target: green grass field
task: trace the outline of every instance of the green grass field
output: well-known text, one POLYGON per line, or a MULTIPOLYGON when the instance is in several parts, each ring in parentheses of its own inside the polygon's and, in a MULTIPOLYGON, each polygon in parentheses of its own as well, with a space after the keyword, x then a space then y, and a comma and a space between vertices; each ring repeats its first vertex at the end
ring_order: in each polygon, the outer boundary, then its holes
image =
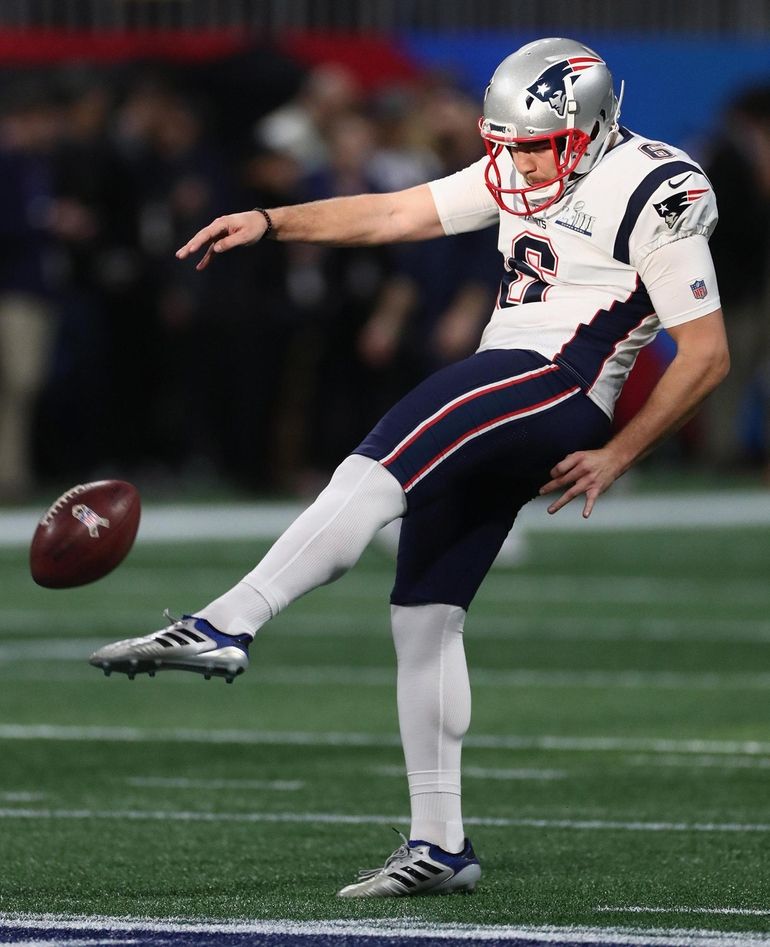
POLYGON ((346 903, 334 895, 362 867, 378 864, 399 843, 390 826, 408 830, 408 810, 395 713, 394 660, 389 636, 387 599, 394 565, 387 553, 372 548, 348 577, 301 600, 263 631, 252 649, 252 669, 232 685, 182 674, 107 679, 85 663, 93 645, 160 627, 163 606, 177 613, 201 605, 240 578, 261 550, 251 542, 139 545, 112 576, 84 589, 55 593, 35 587, 28 576, 24 549, 0 549, 0 911, 168 917, 308 919, 407 918, 448 923, 590 925, 770 932, 770 529, 534 534, 522 565, 493 571, 468 616, 466 641, 473 691, 473 719, 465 751, 465 815, 485 873, 475 896, 346 903))

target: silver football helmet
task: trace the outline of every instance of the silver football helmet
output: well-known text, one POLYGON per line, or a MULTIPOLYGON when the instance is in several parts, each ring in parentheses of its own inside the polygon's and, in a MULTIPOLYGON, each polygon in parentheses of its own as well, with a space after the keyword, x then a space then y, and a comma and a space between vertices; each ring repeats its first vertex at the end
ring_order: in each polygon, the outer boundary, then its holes
POLYGON ((589 172, 603 156, 617 128, 622 95, 615 97, 612 77, 605 63, 597 53, 576 41, 560 38, 545 38, 525 45, 501 62, 486 89, 483 114, 478 124, 489 156, 485 177, 487 186, 502 209, 519 216, 546 209, 564 194, 571 176, 575 179, 589 172), (555 159, 556 175, 551 180, 524 187, 505 187, 497 159, 505 147, 514 150, 520 146, 550 148, 555 159))

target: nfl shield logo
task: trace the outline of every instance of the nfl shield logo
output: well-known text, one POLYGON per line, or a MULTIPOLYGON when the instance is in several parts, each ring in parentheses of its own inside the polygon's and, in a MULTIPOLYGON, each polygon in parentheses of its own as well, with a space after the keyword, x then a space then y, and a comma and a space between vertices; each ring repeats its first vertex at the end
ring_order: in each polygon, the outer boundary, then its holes
POLYGON ((708 292, 704 280, 700 279, 693 282, 690 286, 690 288, 694 297, 699 300, 706 298, 708 292))

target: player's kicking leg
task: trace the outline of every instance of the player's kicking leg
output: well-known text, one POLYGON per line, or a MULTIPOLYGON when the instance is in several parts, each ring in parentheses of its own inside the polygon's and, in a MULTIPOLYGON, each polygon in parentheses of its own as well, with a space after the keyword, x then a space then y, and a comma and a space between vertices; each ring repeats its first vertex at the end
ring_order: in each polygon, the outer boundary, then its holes
POLYGON ((248 668, 248 647, 256 631, 290 603, 310 590, 338 578, 354 564, 379 528, 404 514, 407 505, 401 483, 374 459, 352 454, 337 468, 327 488, 276 542, 257 567, 228 592, 204 608, 175 622, 150 635, 122 640, 99 649, 90 657, 90 663, 108 674, 114 671, 134 675, 165 670, 181 670, 201 673, 204 677, 221 676, 229 682, 248 668))
POLYGON ((104 670, 134 674, 169 669, 193 671, 230 680, 248 666, 247 643, 261 626, 301 595, 340 576, 355 563, 378 529, 407 512, 407 496, 430 491, 436 496, 459 469, 472 469, 500 450, 509 434, 507 424, 543 412, 578 393, 572 378, 535 353, 494 351, 480 353, 431 376, 399 402, 339 467, 325 490, 279 539, 256 568, 220 598, 182 620, 148 636, 123 640, 96 651, 90 663, 104 670), (496 419, 494 424, 479 424, 486 418, 496 419))

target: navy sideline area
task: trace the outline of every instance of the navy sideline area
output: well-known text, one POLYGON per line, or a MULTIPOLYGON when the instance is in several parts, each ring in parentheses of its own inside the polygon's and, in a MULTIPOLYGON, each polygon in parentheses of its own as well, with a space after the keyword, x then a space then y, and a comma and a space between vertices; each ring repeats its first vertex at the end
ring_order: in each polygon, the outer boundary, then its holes
POLYGON ((640 930, 545 928, 530 931, 502 928, 499 938, 490 927, 461 931, 456 928, 422 936, 398 926, 390 933, 342 933, 332 922, 302 925, 296 922, 287 922, 283 930, 280 922, 264 922, 265 926, 274 927, 271 931, 239 930, 227 931, 222 924, 212 924, 211 929, 205 930, 162 922, 148 921, 145 929, 141 921, 129 922, 119 918, 104 918, 104 929, 96 929, 93 920, 85 927, 71 926, 77 922, 49 920, 17 921, 0 919, 0 947, 9 944, 33 944, 37 947, 60 945, 91 947, 151 943, 156 947, 299 947, 404 947, 443 947, 455 941, 481 943, 490 947, 541 947, 544 943, 564 947, 586 947, 590 945, 629 945, 640 947, 715 947, 728 944, 734 947, 761 947, 769 942, 761 935, 725 933, 693 930, 664 931, 652 930, 646 933, 640 930), (290 930, 302 926, 319 928, 317 932, 290 930), (119 929, 112 928, 110 921, 120 925, 119 929))

